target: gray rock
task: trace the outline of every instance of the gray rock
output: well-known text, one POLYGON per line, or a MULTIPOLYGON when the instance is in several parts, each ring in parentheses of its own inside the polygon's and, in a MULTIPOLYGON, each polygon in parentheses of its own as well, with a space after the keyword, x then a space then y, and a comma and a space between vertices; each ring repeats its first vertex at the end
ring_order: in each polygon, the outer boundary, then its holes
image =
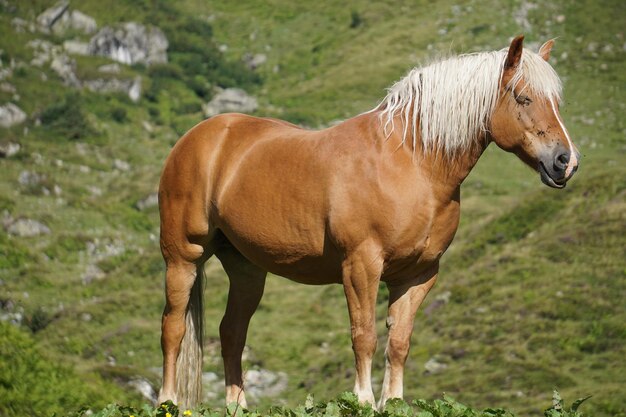
POLYGON ((113 167, 118 170, 123 171, 125 172, 130 170, 131 168, 130 164, 128 162, 118 159, 114 159, 113 163, 113 167))
POLYGON ((26 31, 27 30, 30 32, 34 32, 36 28, 34 23, 25 20, 18 17, 16 17, 11 20, 11 24, 13 28, 13 30, 17 33, 22 33, 26 31))
POLYGON ((11 84, 7 82, 3 82, 1 83, 0 84, 0 91, 13 94, 17 93, 17 90, 14 85, 11 84))
POLYGON ((68 30, 80 31, 86 34, 93 34, 97 29, 97 25, 95 19, 77 10, 69 10, 67 9, 54 23, 51 28, 53 32, 61 34, 68 30))
POLYGON ((89 264, 84 272, 81 276, 81 280, 84 285, 87 285, 94 281, 103 279, 106 275, 97 265, 93 264, 89 264))
POLYGON ((95 238, 93 241, 87 242, 86 254, 91 262, 98 262, 111 257, 120 255, 124 253, 126 249, 122 242, 116 240, 102 239, 95 238))
POLYGON ((218 92, 212 99, 210 102, 203 106, 203 110, 206 116, 210 117, 223 112, 238 112, 247 113, 254 112, 258 107, 257 99, 247 94, 244 90, 236 88, 228 88, 218 92))
POLYGON ((244 374, 246 392, 255 398, 268 397, 273 397, 278 395, 286 389, 288 380, 287 375, 283 372, 277 372, 275 373, 268 370, 260 369, 258 370, 249 370, 244 374))
POLYGON ((138 77, 135 77, 131 86, 127 93, 132 102, 138 102, 141 97, 142 87, 141 77, 137 76, 138 77))
POLYGON ((19 185, 32 187, 41 185, 42 182, 45 181, 45 176, 37 173, 33 171, 24 170, 20 174, 18 178, 19 185))
POLYGON ((119 65, 120 64, 114 63, 110 64, 106 64, 99 67, 98 66, 98 71, 102 73, 111 74, 116 74, 120 73, 121 69, 119 65))
POLYGON ((141 96, 141 77, 138 76, 133 79, 103 78, 94 79, 90 80, 86 80, 83 82, 83 86, 92 92, 103 93, 120 92, 128 95, 131 100, 135 102, 139 100, 141 96))
POLYGON ((244 63, 251 69, 254 70, 261 66, 262 65, 267 62, 267 57, 266 55, 261 53, 259 54, 254 54, 246 53, 243 58, 244 63))
POLYGON ((8 103, 0 107, 0 126, 6 128, 23 123, 26 119, 26 113, 23 111, 16 105, 12 103, 8 103))
POLYGON ((53 44, 47 41, 39 39, 30 40, 27 45, 33 49, 34 58, 31 61, 31 65, 40 67, 49 62, 50 62, 50 68, 59 75, 66 85, 78 88, 82 86, 75 72, 76 62, 67 55, 62 47, 53 44))
POLYGON ((30 63, 31 65, 40 67, 47 63, 57 51, 58 48, 50 42, 44 40, 38 39, 33 39, 26 44, 33 49, 33 58, 30 63))
POLYGON ((427 373, 430 374, 437 374, 443 372, 446 368, 447 370, 448 365, 442 362, 440 362, 439 358, 436 356, 431 358, 426 362, 424 366, 427 373))
POLYGON ((141 378, 142 379, 136 379, 129 381, 128 385, 137 390, 144 398, 152 403, 155 403, 157 399, 157 396, 155 391, 151 384, 145 379, 141 378))
POLYGON ((30 219, 19 219, 11 223, 7 228, 7 232, 12 235, 20 237, 32 237, 51 233, 50 229, 45 225, 38 221, 30 219))
POLYGON ((533 10, 538 8, 537 4, 526 0, 522 0, 519 5, 517 9, 513 11, 513 18, 515 22, 522 30, 527 32, 532 30, 532 26, 529 20, 529 12, 533 10))
POLYGON ((223 395, 224 387, 224 380, 219 378, 217 374, 213 372, 203 372, 202 377, 203 394, 206 400, 213 400, 217 399, 221 395, 223 395))
POLYGON ((104 27, 95 35, 91 39, 89 45, 89 53, 93 55, 105 56, 115 61, 125 64, 145 63, 147 65, 167 62, 167 52, 168 42, 163 32, 159 29, 155 27, 147 27, 134 22, 128 22, 116 27, 104 27))
POLYGON ((69 6, 69 0, 62 0, 56 4, 52 7, 47 9, 37 17, 36 21, 40 26, 43 31, 48 32, 52 29, 53 25, 60 19, 67 10, 69 6))
POLYGON ((71 86, 77 88, 81 88, 81 83, 75 73, 76 62, 65 54, 60 54, 53 57, 50 67, 61 77, 65 85, 71 86))
POLYGON ((20 151, 21 147, 22 146, 18 143, 11 142, 8 142, 0 144, 0 157, 5 158, 9 158, 15 155, 20 151))
POLYGON ((42 13, 36 19, 41 31, 47 33, 53 32, 59 34, 61 34, 68 30, 80 31, 87 34, 94 33, 97 29, 97 25, 95 19, 77 10, 69 10, 69 0, 62 0, 52 7, 46 10, 42 13))
POLYGON ((68 40, 63 42, 63 47, 68 54, 83 55, 89 55, 89 43, 76 40, 68 40))
POLYGON ((135 205, 138 210, 142 211, 150 208, 155 207, 158 205, 158 194, 156 193, 152 193, 140 200, 135 205))

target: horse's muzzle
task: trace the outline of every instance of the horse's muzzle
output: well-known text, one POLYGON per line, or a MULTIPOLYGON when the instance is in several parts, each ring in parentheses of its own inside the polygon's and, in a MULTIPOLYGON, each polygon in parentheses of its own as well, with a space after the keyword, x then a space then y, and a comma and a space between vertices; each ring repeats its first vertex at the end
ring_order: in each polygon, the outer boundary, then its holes
POLYGON ((565 187, 566 183, 574 174, 578 168, 579 155, 576 155, 574 167, 569 167, 571 159, 571 155, 569 151, 561 148, 556 150, 553 154, 546 158, 541 158, 539 162, 538 170, 543 183, 551 187, 560 189, 565 187), (568 166, 570 172, 568 173, 568 166))

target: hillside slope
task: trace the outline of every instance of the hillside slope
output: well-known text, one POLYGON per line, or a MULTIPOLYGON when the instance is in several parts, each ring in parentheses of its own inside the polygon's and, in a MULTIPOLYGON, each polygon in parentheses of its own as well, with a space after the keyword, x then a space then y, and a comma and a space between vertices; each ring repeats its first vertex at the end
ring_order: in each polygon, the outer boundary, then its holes
MULTIPOLYGON (((159 329, 163 298, 163 267, 158 248, 158 215, 153 199, 163 159, 180 134, 204 118, 202 107, 220 88, 239 86, 259 98, 258 114, 280 117, 310 126, 320 126, 371 109, 384 94, 384 88, 415 65, 444 54, 502 48, 513 35, 524 32, 531 47, 558 36, 553 64, 566 85, 562 115, 583 156, 581 170, 564 191, 549 190, 514 157, 490 147, 464 185, 462 222, 457 237, 443 261, 441 279, 418 315, 405 381, 407 398, 440 398, 442 391, 479 408, 505 406, 522 415, 540 415, 550 402, 551 388, 558 387, 566 399, 594 395, 583 408, 592 416, 626 415, 624 387, 626 266, 626 164, 624 6, 618 1, 555 1, 546 6, 519 0, 506 5, 488 0, 464 2, 351 2, 349 7, 331 2, 301 4, 282 0, 241 2, 184 0, 179 2, 118 0, 112 3, 92 0, 70 2, 70 7, 95 18, 98 28, 129 21, 158 26, 169 40, 167 65, 119 64, 119 73, 109 77, 127 80, 141 79, 142 93, 137 103, 121 92, 97 93, 73 87, 50 64, 34 64, 38 49, 27 43, 39 39, 61 48, 63 42, 91 38, 77 29, 48 34, 28 28, 53 2, 41 0, 26 2, 0 1, 0 106, 11 101, 26 113, 26 121, 11 128, 0 128, 0 145, 20 144, 17 154, 0 160, 0 298, 1 316, 32 336, 22 337, 2 325, 1 341, 12 341, 35 359, 8 368, 4 374, 18 378, 33 362, 63 363, 60 368, 41 365, 41 380, 64 374, 75 396, 64 400, 55 391, 35 390, 46 410, 4 396, 0 383, 0 414, 46 414, 81 406, 84 398, 92 408, 111 402, 139 404, 145 400, 136 387, 159 386, 159 329), (8 231, 20 219, 34 220, 49 229, 29 238, 8 231), (252 71, 242 61, 258 56, 260 64, 252 71)), ((341 287, 304 287, 277 277, 270 277, 262 304, 252 321, 245 366, 274 379, 275 397, 261 389, 253 405, 301 404, 310 392, 322 400, 352 387, 353 370, 347 313, 341 287)), ((226 301, 227 279, 215 261, 207 267, 206 367, 209 405, 221 405, 218 325, 226 301)), ((79 81, 107 78, 99 69, 114 62, 104 57, 71 55, 79 81)), ((379 303, 379 347, 384 346, 385 288, 381 288, 379 303)), ((1 342, 0 363, 13 364, 15 352, 1 342)), ((374 378, 379 390, 383 361, 380 348, 375 361, 374 378)))

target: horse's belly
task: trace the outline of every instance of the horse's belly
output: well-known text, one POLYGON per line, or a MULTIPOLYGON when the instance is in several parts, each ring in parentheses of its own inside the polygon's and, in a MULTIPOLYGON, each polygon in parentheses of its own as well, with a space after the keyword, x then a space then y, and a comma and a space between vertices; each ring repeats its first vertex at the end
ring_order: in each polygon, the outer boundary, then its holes
POLYGON ((264 228, 263 231, 251 224, 246 227, 239 218, 238 223, 231 225, 224 222, 220 228, 230 243, 249 260, 256 265, 267 271, 304 284, 318 285, 334 283, 341 283, 341 257, 334 246, 325 244, 323 229, 318 233, 298 233, 297 236, 292 236, 287 229, 276 226, 272 228, 264 228), (321 237, 316 236, 321 233, 321 237))

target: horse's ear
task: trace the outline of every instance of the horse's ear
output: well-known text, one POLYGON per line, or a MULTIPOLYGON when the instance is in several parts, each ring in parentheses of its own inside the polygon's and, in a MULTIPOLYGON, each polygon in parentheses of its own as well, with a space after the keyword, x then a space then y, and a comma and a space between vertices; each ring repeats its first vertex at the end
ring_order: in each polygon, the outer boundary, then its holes
POLYGON ((538 54, 546 61, 548 61, 550 56, 551 51, 554 45, 554 39, 551 39, 544 43, 540 48, 538 54))
POLYGON ((523 45, 524 35, 519 35, 513 39, 510 45, 507 56, 504 66, 504 71, 511 70, 515 70, 518 66, 520 62, 522 54, 523 49, 523 45))

